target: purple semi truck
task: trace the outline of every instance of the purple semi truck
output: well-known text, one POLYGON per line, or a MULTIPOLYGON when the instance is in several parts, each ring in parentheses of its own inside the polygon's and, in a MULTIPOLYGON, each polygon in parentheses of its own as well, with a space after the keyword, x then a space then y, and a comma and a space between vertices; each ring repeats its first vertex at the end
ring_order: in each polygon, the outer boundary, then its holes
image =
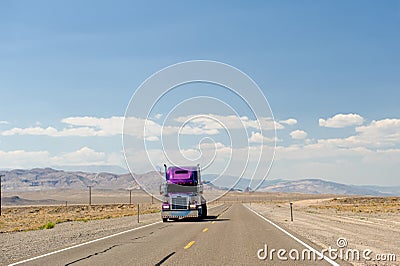
POLYGON ((206 201, 203 196, 203 186, 201 180, 200 169, 199 165, 187 167, 180 167, 172 166, 168 168, 164 163, 166 181, 160 186, 160 192, 163 197, 163 200, 161 214, 163 222, 167 222, 170 219, 174 220, 187 217, 203 218, 207 218, 207 208, 206 201))

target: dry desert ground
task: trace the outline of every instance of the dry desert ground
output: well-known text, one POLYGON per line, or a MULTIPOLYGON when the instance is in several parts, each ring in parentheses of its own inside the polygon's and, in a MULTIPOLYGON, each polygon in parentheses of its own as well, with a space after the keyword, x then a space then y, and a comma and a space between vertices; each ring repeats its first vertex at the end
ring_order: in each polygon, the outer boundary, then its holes
POLYGON ((381 255, 395 257, 396 261, 392 262, 383 262, 359 260, 349 260, 353 265, 400 265, 400 197, 342 197, 333 198, 293 200, 293 222, 291 221, 290 210, 290 204, 286 201, 268 201, 248 204, 248 206, 260 213, 278 225, 301 237, 310 241, 323 249, 332 248, 340 249, 337 244, 338 238, 344 238, 347 242, 347 246, 342 250, 357 250, 361 252, 369 248, 373 252, 369 257, 374 258, 377 254, 381 255))

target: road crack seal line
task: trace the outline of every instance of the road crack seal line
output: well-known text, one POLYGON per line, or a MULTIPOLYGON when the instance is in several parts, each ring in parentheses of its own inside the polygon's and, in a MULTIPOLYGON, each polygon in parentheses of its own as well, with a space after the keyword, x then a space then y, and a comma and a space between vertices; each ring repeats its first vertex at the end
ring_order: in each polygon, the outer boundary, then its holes
POLYGON ((166 256, 160 261, 156 264, 154 265, 156 266, 160 266, 161 265, 172 256, 176 253, 174 252, 171 253, 166 256))
POLYGON ((217 214, 217 217, 221 216, 227 212, 227 210, 228 210, 233 206, 231 205, 229 206, 222 211, 218 216, 217 214))
POLYGON ((110 250, 120 245, 114 245, 102 251, 94 253, 85 257, 79 259, 66 264, 64 265, 66 266, 71 265, 76 263, 90 258, 94 256, 98 256, 97 255, 105 253, 110 250))
POLYGON ((172 226, 170 225, 166 225, 158 228, 160 230, 167 227, 172 226))
POLYGON ((147 237, 145 236, 141 236, 131 239, 133 241, 139 239, 147 237))

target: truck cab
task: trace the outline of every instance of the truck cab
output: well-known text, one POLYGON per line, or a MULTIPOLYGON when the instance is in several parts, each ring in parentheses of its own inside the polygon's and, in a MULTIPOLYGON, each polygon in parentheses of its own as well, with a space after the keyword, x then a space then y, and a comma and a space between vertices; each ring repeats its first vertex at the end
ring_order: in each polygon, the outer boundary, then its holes
POLYGON ((201 181, 200 166, 190 166, 186 167, 170 166, 168 169, 165 164, 165 181, 160 188, 160 193, 162 196, 163 201, 162 205, 161 214, 164 223, 171 219, 176 220, 176 219, 188 217, 203 218, 207 218, 207 210, 206 201, 203 196, 203 186, 201 181))

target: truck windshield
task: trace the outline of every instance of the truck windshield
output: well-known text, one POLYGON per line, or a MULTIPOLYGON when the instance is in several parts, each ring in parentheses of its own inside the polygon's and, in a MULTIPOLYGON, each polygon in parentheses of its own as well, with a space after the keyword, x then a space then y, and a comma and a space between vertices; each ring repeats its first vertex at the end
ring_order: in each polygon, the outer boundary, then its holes
POLYGON ((179 180, 184 181, 182 180, 192 181, 197 184, 198 179, 198 175, 197 171, 193 170, 179 169, 175 169, 177 170, 173 170, 169 173, 167 173, 166 178, 168 180, 179 180))
POLYGON ((178 170, 174 172, 176 173, 174 174, 178 174, 178 175, 182 174, 186 174, 187 176, 188 172, 187 170, 178 170))

